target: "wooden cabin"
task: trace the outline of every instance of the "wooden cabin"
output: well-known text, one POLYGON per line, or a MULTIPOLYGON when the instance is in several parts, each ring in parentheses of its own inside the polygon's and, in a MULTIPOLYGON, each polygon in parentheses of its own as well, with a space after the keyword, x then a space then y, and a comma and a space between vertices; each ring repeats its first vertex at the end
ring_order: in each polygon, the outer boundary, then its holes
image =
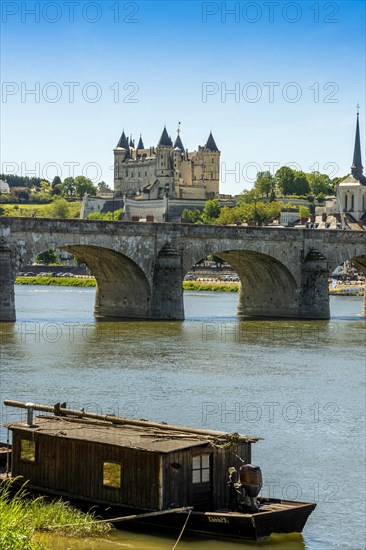
MULTIPOLYGON (((251 463, 251 444, 259 439, 237 434, 194 429, 151 422, 100 416, 76 411, 58 409, 57 414, 38 416, 27 423, 18 422, 5 425, 12 431, 12 477, 19 476, 28 482, 29 487, 70 498, 74 497, 96 503, 114 505, 143 510, 159 510, 193 505, 196 509, 214 510, 228 505, 228 468, 233 465, 239 470, 240 464, 239 456, 246 463, 251 463)), ((33 405, 34 408, 49 409, 53 411, 53 407, 33 405)))

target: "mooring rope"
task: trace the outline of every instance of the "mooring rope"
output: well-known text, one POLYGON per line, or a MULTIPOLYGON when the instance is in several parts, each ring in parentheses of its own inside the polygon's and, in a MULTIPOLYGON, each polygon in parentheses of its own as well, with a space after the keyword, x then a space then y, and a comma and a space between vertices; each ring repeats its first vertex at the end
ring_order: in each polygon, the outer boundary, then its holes
POLYGON ((174 550, 176 549, 181 538, 185 529, 192 511, 193 510, 189 510, 187 517, 182 529, 178 538, 172 550, 174 550))

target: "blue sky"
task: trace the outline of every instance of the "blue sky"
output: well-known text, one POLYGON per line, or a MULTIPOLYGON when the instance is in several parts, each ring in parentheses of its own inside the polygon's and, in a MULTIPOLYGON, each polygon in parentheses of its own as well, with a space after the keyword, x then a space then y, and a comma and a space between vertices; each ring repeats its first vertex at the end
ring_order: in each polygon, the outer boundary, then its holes
POLYGON ((179 120, 183 144, 192 151, 205 142, 211 129, 221 153, 222 193, 237 193, 252 185, 256 171, 291 163, 305 171, 318 169, 332 176, 347 174, 351 165, 354 139, 356 104, 360 102, 360 118, 364 164, 366 156, 365 139, 365 25, 365 3, 361 1, 236 2, 162 1, 57 1, 19 2, 2 0, 1 68, 2 86, 1 171, 52 178, 58 171, 61 178, 82 173, 95 180, 103 179, 113 185, 113 150, 123 129, 137 139, 141 133, 146 146, 157 145, 164 123, 174 139, 179 120))

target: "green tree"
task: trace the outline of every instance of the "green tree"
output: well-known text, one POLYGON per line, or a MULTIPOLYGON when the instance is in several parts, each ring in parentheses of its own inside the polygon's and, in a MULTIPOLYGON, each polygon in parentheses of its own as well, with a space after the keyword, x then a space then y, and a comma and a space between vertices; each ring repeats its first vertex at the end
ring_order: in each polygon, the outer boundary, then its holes
POLYGON ((258 191, 258 192, 261 196, 265 195, 267 198, 273 189, 274 190, 275 181, 273 177, 269 171, 265 171, 263 172, 259 172, 258 171, 256 180, 254 186, 258 191))
POLYGON ((55 176, 53 180, 51 185, 53 189, 57 186, 61 185, 61 180, 59 176, 55 176))
POLYGON ((300 171, 295 171, 294 173, 293 188, 293 192, 295 195, 302 196, 306 195, 310 192, 310 188, 307 176, 304 172, 300 171))
POLYGON ((301 205, 299 207, 299 216, 301 220, 304 219, 308 219, 310 215, 310 211, 308 207, 301 205))
POLYGON ((75 193, 75 182, 73 177, 66 177, 62 185, 62 194, 65 196, 73 196, 75 193))
POLYGON ((203 223, 208 224, 213 223, 215 219, 219 217, 221 208, 219 199, 212 199, 214 200, 210 200, 206 201, 202 214, 201 218, 203 222, 203 223))
POLYGON ((243 190, 238 199, 238 204, 249 204, 254 202, 259 196, 258 189, 254 188, 250 189, 252 190, 245 189, 243 190))
POLYGON ((58 260, 57 255, 55 249, 50 249, 40 254, 36 257, 36 261, 38 264, 49 265, 54 263, 58 260))
POLYGON ((53 202, 48 206, 47 207, 47 213, 50 217, 57 218, 68 218, 69 210, 69 204, 66 199, 58 196, 55 196, 53 202))
POLYGON ((325 174, 322 174, 316 171, 307 174, 307 177, 312 194, 316 196, 322 193, 325 195, 329 192, 331 192, 331 189, 329 177, 325 174))
POLYGON ((198 210, 196 210, 184 209, 181 216, 182 221, 188 223, 196 223, 200 221, 201 219, 201 212, 198 210))
POLYGON ((294 194, 295 189, 294 184, 295 175, 295 171, 290 168, 286 166, 282 166, 279 170, 276 171, 275 176, 275 180, 279 190, 282 195, 294 194))
POLYGON ((82 198, 84 195, 86 193, 92 196, 96 195, 97 190, 92 181, 84 176, 77 176, 74 181, 75 183, 75 189, 76 195, 82 198))
POLYGON ((102 181, 100 181, 97 185, 96 187, 98 192, 100 192, 104 190, 111 190, 111 189, 106 182, 102 181))

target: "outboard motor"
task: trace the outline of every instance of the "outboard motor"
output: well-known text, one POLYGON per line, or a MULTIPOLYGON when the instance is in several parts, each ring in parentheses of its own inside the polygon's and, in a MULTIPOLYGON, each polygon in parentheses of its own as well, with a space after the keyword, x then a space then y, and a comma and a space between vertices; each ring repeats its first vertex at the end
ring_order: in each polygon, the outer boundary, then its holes
POLYGON ((240 472, 239 476, 240 482, 242 488, 242 492, 244 499, 243 503, 245 507, 250 509, 250 511, 257 512, 258 510, 257 497, 259 494, 262 487, 262 475, 260 467, 250 464, 245 464, 240 467, 240 472))
POLYGON ((242 512, 258 512, 257 497, 262 487, 262 474, 259 467, 251 464, 243 464, 240 468, 238 481, 236 481, 236 477, 237 471, 232 466, 229 470, 230 499, 230 506, 233 508, 242 512))

